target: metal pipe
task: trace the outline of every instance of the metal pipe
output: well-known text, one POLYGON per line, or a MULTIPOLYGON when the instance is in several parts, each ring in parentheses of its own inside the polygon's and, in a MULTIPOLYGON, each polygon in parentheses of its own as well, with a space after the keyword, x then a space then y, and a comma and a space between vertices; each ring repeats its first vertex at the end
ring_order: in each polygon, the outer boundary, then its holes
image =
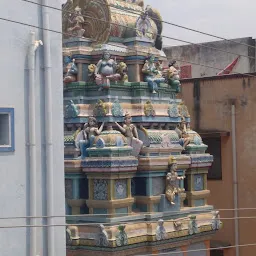
POLYGON ((235 244, 236 256, 239 256, 239 229, 238 210, 238 188, 237 169, 237 163, 236 144, 236 119, 235 115, 236 109, 235 104, 232 104, 231 107, 232 128, 232 150, 233 170, 233 189, 234 197, 233 195, 234 207, 234 214, 235 234, 235 244))
MULTIPOLYGON (((48 0, 42 0, 43 7, 42 8, 43 25, 44 55, 44 69, 45 91, 45 128, 46 150, 46 179, 47 201, 47 215, 52 217, 54 214, 54 198, 53 175, 54 172, 53 167, 53 133, 52 135, 53 127, 52 108, 52 104, 51 75, 52 77, 51 68, 50 41, 50 36, 49 31, 50 27, 49 18, 49 9, 45 6, 48 6, 48 0)), ((55 250, 54 245, 55 237, 54 239, 55 231, 54 226, 48 226, 47 229, 48 253, 48 256, 55 256, 55 250)), ((54 218, 50 217, 46 220, 48 225, 54 225, 54 218)))
MULTIPOLYGON (((29 140, 28 144, 29 150, 29 157, 30 179, 30 216, 36 216, 37 214, 36 200, 37 194, 37 190, 36 183, 37 185, 36 164, 36 115, 35 106, 36 108, 35 101, 35 32, 30 32, 30 43, 28 57, 28 72, 29 80, 28 82, 29 92, 29 140)), ((37 247, 36 242, 36 234, 37 230, 36 227, 30 228, 30 256, 35 256, 37 247)), ((36 219, 32 218, 30 221, 30 225, 36 225, 36 219)))

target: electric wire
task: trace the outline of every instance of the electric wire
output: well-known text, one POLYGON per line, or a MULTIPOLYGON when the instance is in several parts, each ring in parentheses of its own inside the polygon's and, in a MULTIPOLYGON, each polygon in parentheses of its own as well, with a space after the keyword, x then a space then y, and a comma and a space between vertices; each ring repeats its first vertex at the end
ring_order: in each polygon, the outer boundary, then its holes
MULTIPOLYGON (((39 218, 37 219, 44 218, 57 218, 68 217, 66 218, 72 217, 76 218, 81 217, 91 217, 95 216, 99 217, 104 216, 114 216, 112 215, 119 216, 125 216, 129 217, 141 215, 145 215, 152 214, 152 212, 141 212, 137 214, 136 213, 132 214, 122 213, 117 213, 113 214, 109 213, 105 214, 87 214, 67 215, 63 215, 43 216, 22 216, 4 217, 0 217, 0 220, 16 219, 35 218, 39 218)), ((227 208, 219 209, 213 208, 215 209, 194 209, 192 213, 190 214, 199 213, 203 214, 205 213, 209 213, 217 211, 222 212, 231 211, 249 211, 256 210, 256 208, 236 208, 238 209, 232 208, 227 208)), ((175 214, 182 213, 186 213, 185 210, 189 211, 192 210, 188 208, 184 209, 183 207, 182 211, 166 211, 165 214, 169 214, 170 213, 175 214)), ((159 214, 157 212, 153 214, 159 214)), ((242 218, 246 218, 247 217, 240 217, 242 218)), ((219 218, 222 219, 227 219, 225 218, 219 218)), ((251 218, 250 215, 248 218, 251 218)), ((226 218, 229 219, 231 218, 226 218)))
MULTIPOLYGON (((67 33, 55 30, 50 29, 46 29, 42 27, 26 23, 22 22, 9 19, 1 17, 0 16, 0 20, 13 23, 26 26, 34 28, 41 30, 43 30, 59 34, 65 35, 69 35, 69 33, 67 33)), ((89 40, 94 41, 93 39, 89 38, 83 38, 85 39, 89 39, 87 40, 91 39, 89 40)))
MULTIPOLYGON (((219 68, 208 65, 203 64, 189 61, 185 60, 180 60, 182 59, 175 58, 175 60, 185 63, 187 63, 200 66, 203 67, 214 69, 220 71, 222 71, 226 68, 219 68)), ((64 11, 61 9, 56 7, 48 6, 42 4, 27 0, 20 0, 22 1, 37 5, 50 8, 55 10, 62 11, 64 11)), ((97 20, 102 22, 111 23, 116 25, 120 25, 119 24, 110 22, 96 18, 89 16, 81 15, 84 17, 93 18, 91 19, 97 20)), ((235 74, 239 74, 245 76, 252 77, 256 77, 255 75, 253 75, 246 73, 234 72, 236 71, 231 71, 231 73, 235 74)), ((130 48, 120 45, 112 44, 108 42, 107 44, 113 46, 125 49, 129 49, 130 48)), ((121 25, 130 29, 136 30, 135 28, 131 28, 127 26, 121 25)), ((139 50, 136 51, 138 52, 144 53, 149 53, 139 50)), ((235 53, 231 53, 238 56, 242 56, 235 53)), ((76 37, 79 38, 85 39, 87 38, 81 37, 76 37)), ((68 33, 64 33, 62 34, 71 35, 68 33)), ((168 39, 172 39, 171 37, 167 37, 168 39)), ((91 41, 96 41, 95 39, 91 41)), ((169 61, 173 59, 168 59, 169 61)), ((207 48, 209 48, 208 45, 207 48)), ((73 13, 75 12, 70 12, 73 13)), ((227 52, 230 53, 232 52, 227 52)), ((250 56, 245 56, 248 57, 250 56)), ((43 29, 42 27, 41 29, 43 29)), ((179 40, 178 38, 177 40, 179 40)))
MULTIPOLYGON (((163 38, 170 39, 176 41, 185 43, 210 49, 225 53, 247 58, 251 59, 256 60, 256 58, 254 57, 242 54, 235 53, 230 51, 219 49, 215 47, 209 46, 202 43, 195 43, 188 41, 172 37, 159 34, 157 34, 155 35, 160 36, 163 38)), ((132 30, 136 30, 135 28, 131 28, 131 27, 120 24, 114 22, 108 21, 101 19, 96 18, 91 16, 85 15, 81 15, 82 17, 87 18, 91 18, 91 19, 107 23, 121 27, 127 28, 132 30)), ((59 12, 65 13, 74 14, 74 12, 63 10, 60 8, 55 7, 38 3, 28 0, 20 0, 26 2, 33 4, 40 5, 38 6, 46 7, 51 9, 61 11, 59 12)), ((112 5, 104 4, 113 8, 119 9, 121 9, 117 7, 112 5)), ((124 10, 127 11, 125 12, 132 13, 131 10, 124 10)), ((151 32, 149 32, 149 34, 154 34, 151 32)), ((91 1, 94 2, 98 2, 96 1, 91 1)))
MULTIPOLYGON (((0 20, 6 21, 14 23, 31 27, 43 30, 48 30, 48 31, 60 34, 69 34, 58 31, 50 29, 45 29, 41 27, 21 22, 3 18, 0 18, 0 20)), ((38 227, 59 226, 68 226, 71 224, 55 224, 53 225, 29 225, 7 226, 0 226, 0 228, 9 228, 34 227, 38 227)), ((196 32, 215 37, 220 39, 237 43, 237 42, 220 37, 219 37, 206 33, 195 30, 171 23, 163 21, 163 23, 165 23, 176 26, 196 32)), ((246 244, 242 245, 231 246, 221 247, 217 248, 220 249, 233 248, 237 246, 241 247, 248 246, 256 246, 256 244, 246 244)), ((189 63, 197 65, 204 66, 215 69, 224 70, 218 68, 199 64, 197 63, 193 63, 186 61, 184 61, 180 60, 180 61, 189 63)), ((40 218, 42 217, 37 217, 28 216, 24 217, 14 217, 0 218, 0 219, 19 218, 40 218)), ((193 252, 213 250, 213 248, 209 249, 205 249, 189 250, 186 252, 193 252)), ((253 216, 249 217, 236 217, 239 219, 252 219, 256 218, 256 216, 253 216)), ((157 255, 159 255, 174 254, 179 252, 169 252, 167 253, 161 253, 157 255)), ((91 225, 94 223, 86 223, 80 224, 76 224, 76 226, 81 225, 91 225)), ((221 220, 231 220, 236 218, 218 218, 221 220)), ((225 52, 227 53, 234 54, 239 56, 239 54, 234 53, 226 51, 225 52)), ((56 216, 41 216, 46 218, 53 217, 58 217, 56 216)), ((147 256, 152 255, 154 254, 144 254, 140 256, 147 256)), ((250 75, 248 74, 244 74, 236 72, 234 73, 245 75, 250 75)), ((183 42, 194 44, 194 43, 189 42, 183 40, 183 42)), ((245 209, 250 210, 256 208, 244 208, 245 209)), ((252 46, 241 43, 238 43, 248 46, 252 47, 252 46)), ((225 210, 236 210, 234 209, 222 209, 225 210)), ((89 217, 87 215, 81 215, 85 217, 89 217)), ((169 222, 174 221, 175 223, 175 219, 170 221, 166 221, 169 222)), ((172 38, 168 38, 171 39, 176 40, 176 39, 172 38)), ((73 217, 75 216, 73 215, 69 215, 73 217)), ((124 47, 122 47, 126 49, 128 48, 124 47)), ((243 209, 243 208, 238 209, 240 210, 243 209)), ((243 56, 246 57, 250 57, 248 56, 243 56)), ((177 40, 180 41, 178 38, 177 40)), ((26 0, 21 0, 24 1, 26 0)), ((29 2, 31 1, 26 1, 29 2)), ((34 3, 37 4, 39 3, 34 3)), ((63 216, 58 216, 61 217, 63 216)), ((127 222, 130 223, 132 222, 127 222)))
MULTIPOLYGON (((72 223, 72 226, 73 225, 78 226, 85 226, 105 224, 109 224, 116 225, 121 223, 122 224, 135 224, 142 220, 138 218, 138 221, 117 220, 117 221, 111 223, 101 222, 93 222, 89 220, 86 220, 89 222, 83 223, 72 223)), ((65 223, 66 224, 59 224, 39 225, 28 225, 0 226, 0 228, 10 228, 29 227, 37 227, 56 226, 54 225, 61 226, 67 226, 71 225, 71 224, 65 223)), ((222 221, 225 220, 233 220, 237 219, 241 220, 256 219, 256 216, 246 216, 244 217, 229 217, 217 218, 216 220, 222 221)), ((193 216, 193 213, 190 213, 187 217, 183 217, 175 219, 165 220, 163 221, 166 223, 173 223, 179 221, 189 221, 189 216, 193 216)), ((198 219, 197 222, 213 221, 214 219, 215 218, 206 219, 208 218, 204 219, 198 219)), ((66 216, 43 216, 46 218, 63 218, 66 216)), ((152 223, 152 220, 143 220, 143 223, 152 223)), ((35 218, 39 218, 41 219, 43 217, 33 217, 35 218)), ((95 213, 93 217, 98 216, 95 213)), ((83 217, 87 217, 86 213, 83 217)), ((133 217, 131 216, 126 216, 129 217, 133 217)), ((26 217, 29 218, 31 217, 26 217)))

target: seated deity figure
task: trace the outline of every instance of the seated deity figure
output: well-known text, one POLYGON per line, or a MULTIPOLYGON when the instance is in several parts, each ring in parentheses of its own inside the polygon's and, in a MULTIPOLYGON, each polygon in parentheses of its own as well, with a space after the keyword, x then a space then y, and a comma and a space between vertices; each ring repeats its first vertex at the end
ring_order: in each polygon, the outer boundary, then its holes
POLYGON ((179 193, 184 191, 184 189, 181 189, 179 186, 179 180, 183 180, 185 178, 182 176, 178 176, 177 171, 177 165, 176 160, 172 160, 172 161, 169 165, 169 171, 166 176, 166 189, 165 193, 166 197, 171 204, 174 205, 175 203, 175 195, 179 193))
POLYGON ((85 31, 82 27, 85 21, 83 16, 81 12, 81 9, 78 5, 75 9, 73 14, 69 14, 69 19, 68 19, 70 26, 67 31, 71 34, 71 36, 83 37, 83 35, 85 31))
POLYGON ((106 50, 103 54, 102 59, 97 63, 95 71, 95 77, 96 83, 99 87, 100 86, 99 90, 105 89, 109 89, 110 87, 110 81, 117 81, 121 79, 120 73, 119 75, 117 72, 117 64, 115 60, 111 59, 110 53, 107 51, 106 50))
POLYGON ((159 84, 165 81, 165 80, 162 76, 162 74, 160 68, 161 66, 159 62, 158 68, 154 63, 155 59, 155 56, 151 54, 150 54, 144 65, 142 69, 142 73, 144 73, 144 78, 145 82, 148 82, 149 87, 152 93, 157 93, 159 84))
POLYGON ((187 135, 187 130, 185 118, 183 116, 181 122, 178 126, 177 126, 175 130, 177 133, 180 139, 179 140, 180 145, 185 149, 186 147, 190 142, 190 138, 188 134, 187 135))
POLYGON ((78 70, 76 65, 75 63, 75 59, 73 59, 72 62, 68 63, 64 69, 64 77, 63 81, 65 84, 73 82, 75 82, 77 79, 78 70))
POLYGON ((79 131, 75 138, 76 147, 80 149, 81 150, 81 154, 80 158, 83 159, 87 157, 88 156, 86 150, 88 148, 92 146, 94 142, 96 136, 100 135, 102 131, 104 126, 104 121, 100 127, 99 129, 98 126, 96 118, 91 116, 91 117, 88 118, 88 123, 85 124, 83 130, 79 131))
POLYGON ((125 115, 123 128, 122 126, 120 126, 116 121, 115 123, 123 134, 127 137, 128 143, 128 145, 132 147, 133 149, 132 154, 137 157, 139 154, 143 146, 143 142, 142 141, 138 139, 138 134, 136 126, 131 123, 132 119, 130 114, 128 113, 125 114, 125 115))
POLYGON ((169 68, 167 72, 167 77, 169 85, 171 85, 173 89, 175 89, 178 94, 180 91, 180 84, 179 67, 176 61, 175 60, 169 63, 169 68))

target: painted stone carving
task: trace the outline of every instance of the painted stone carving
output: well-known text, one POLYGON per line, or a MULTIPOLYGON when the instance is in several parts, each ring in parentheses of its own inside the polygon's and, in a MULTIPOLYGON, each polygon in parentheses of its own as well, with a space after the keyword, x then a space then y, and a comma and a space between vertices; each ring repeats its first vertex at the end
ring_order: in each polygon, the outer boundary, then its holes
POLYGON ((66 244, 67 246, 71 246, 72 244, 71 232, 69 228, 66 228, 66 244))
POLYGON ((112 105, 112 107, 111 111, 113 116, 116 117, 122 117, 123 115, 123 110, 121 104, 120 104, 118 99, 116 99, 112 105))
POLYGON ((67 63, 63 71, 64 75, 63 82, 66 84, 73 82, 75 82, 77 79, 78 70, 76 65, 75 63, 75 59, 73 59, 72 62, 67 63))
POLYGON ((178 107, 176 103, 170 103, 168 107, 168 113, 169 117, 173 118, 178 117, 180 116, 178 107))
POLYGON ((115 195, 116 199, 123 199, 127 197, 127 184, 126 180, 119 180, 115 181, 115 195))
POLYGON ((96 78, 95 71, 96 69, 96 65, 94 64, 90 64, 88 67, 88 81, 90 82, 94 82, 96 78))
POLYGON ((83 130, 80 131, 75 138, 75 141, 76 147, 80 149, 81 151, 81 158, 83 159, 88 156, 86 149, 92 146, 94 142, 96 136, 100 135, 102 131, 104 126, 104 121, 98 130, 98 126, 97 121, 95 117, 92 116, 88 118, 88 123, 84 124, 84 126, 83 130))
POLYGON ((118 247, 126 245, 128 245, 128 237, 125 231, 125 227, 127 226, 124 225, 119 225, 118 229, 119 231, 116 236, 116 244, 118 247))
POLYGON ((126 63, 122 62, 121 62, 117 65, 117 69, 116 71, 118 75, 119 73, 120 77, 120 81, 124 82, 128 82, 128 74, 127 76, 128 69, 126 63))
POLYGON ((165 229, 164 226, 164 222, 161 218, 158 222, 158 225, 156 229, 156 240, 158 241, 163 240, 167 238, 167 234, 165 229))
POLYGON ((100 224, 99 226, 100 230, 100 232, 97 237, 96 240, 96 245, 100 247, 107 247, 109 244, 108 235, 105 229, 104 225, 100 224))
POLYGON ((69 14, 68 23, 69 23, 68 26, 69 27, 67 31, 70 36, 75 37, 79 37, 79 38, 83 37, 83 35, 85 31, 83 28, 83 25, 85 21, 83 16, 81 12, 81 9, 78 5, 74 10, 74 12, 69 14))
POLYGON ((105 146, 105 141, 101 138, 99 138, 96 143, 96 148, 104 148, 105 146))
POLYGON ((170 138, 168 134, 164 134, 160 136, 162 137, 161 147, 166 148, 171 147, 171 142, 170 138))
POLYGON ((171 62, 170 62, 168 71, 167 72, 167 76, 168 82, 171 87, 171 88, 175 89, 176 93, 179 93, 180 91, 181 84, 180 83, 179 68, 176 61, 175 60, 171 62))
POLYGON ((215 211, 213 212, 212 223, 212 228, 213 230, 217 230, 220 229, 221 225, 220 217, 219 212, 220 211, 215 211))
POLYGON ((150 20, 148 16, 148 12, 146 9, 138 18, 136 22, 136 36, 139 37, 144 37, 150 39, 154 38, 153 37, 153 31, 152 26, 150 20))
POLYGON ((181 102, 178 106, 179 111, 180 115, 184 118, 190 117, 187 106, 183 103, 185 102, 181 102))
POLYGON ((144 112, 145 116, 150 117, 148 116, 152 116, 154 117, 156 115, 153 105, 149 99, 148 102, 147 100, 144 106, 144 112))
POLYGON ((166 189, 165 193, 166 197, 171 204, 174 205, 175 203, 174 204, 176 194, 177 194, 184 191, 184 189, 181 189, 179 186, 179 180, 183 180, 185 178, 182 176, 178 176, 177 171, 177 163, 175 159, 173 158, 172 157, 169 161, 169 171, 166 176, 166 189))
POLYGON ((183 226, 183 223, 181 221, 177 220, 178 221, 174 221, 173 224, 174 227, 176 231, 181 231, 183 226))
POLYGON ((69 226, 67 227, 66 228, 66 245, 70 246, 73 245, 78 245, 79 243, 79 239, 80 239, 78 230, 77 226, 69 226))
POLYGON ((204 189, 204 180, 202 175, 197 174, 195 175, 194 176, 194 190, 196 191, 200 191, 204 189))
POLYGON ((132 153, 133 155, 137 157, 139 154, 143 146, 143 143, 140 139, 139 141, 137 129, 135 125, 131 123, 132 119, 131 115, 128 113, 127 112, 124 119, 124 123, 123 127, 121 126, 116 122, 115 123, 123 134, 127 137, 127 144, 133 148, 132 153))
POLYGON ((107 108, 105 103, 101 100, 98 100, 98 101, 93 110, 93 115, 97 117, 101 117, 106 116, 107 112, 107 108))
POLYGON ((161 65, 159 62, 156 66, 155 63, 155 57, 153 54, 149 54, 149 55, 142 69, 142 73, 144 74, 144 81, 147 82, 150 90, 153 94, 157 93, 159 85, 165 81, 165 80, 162 75, 161 69, 161 65))
POLYGON ((106 180, 98 179, 94 179, 94 191, 93 189, 94 195, 94 199, 97 200, 107 200, 108 198, 108 181, 106 180))
POLYGON ((117 64, 115 59, 114 61, 111 57, 109 52, 107 51, 105 51, 102 56, 101 60, 97 63, 95 71, 95 79, 96 83, 99 87, 99 90, 105 89, 109 89, 110 87, 110 81, 116 81, 120 80, 121 76, 120 74, 116 73, 117 68, 117 64))
POLYGON ((198 227, 196 219, 196 216, 192 215, 194 216, 190 216, 190 218, 188 226, 189 235, 191 235, 199 233, 198 227))
POLYGON ((69 118, 75 118, 77 117, 79 113, 79 109, 78 108, 74 103, 72 100, 69 100, 66 106, 65 105, 65 110, 64 117, 68 119, 69 118))
POLYGON ((195 145, 201 145, 202 144, 202 140, 201 137, 200 137, 196 135, 195 137, 194 135, 193 141, 195 145))
POLYGON ((175 130, 177 133, 179 137, 179 142, 181 146, 182 146, 184 150, 186 147, 190 142, 191 141, 189 136, 187 132, 186 122, 183 116, 181 122, 178 126, 177 126, 175 130))

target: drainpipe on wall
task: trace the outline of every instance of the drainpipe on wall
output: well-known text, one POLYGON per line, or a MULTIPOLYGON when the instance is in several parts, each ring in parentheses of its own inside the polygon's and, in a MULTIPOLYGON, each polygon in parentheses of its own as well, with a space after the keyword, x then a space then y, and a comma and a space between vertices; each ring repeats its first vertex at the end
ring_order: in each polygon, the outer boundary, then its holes
MULTIPOLYGON (((35 107, 36 109, 35 82, 35 53, 39 45, 43 45, 41 41, 35 41, 35 32, 30 32, 30 42, 28 56, 28 71, 29 81, 28 80, 29 93, 29 140, 28 144, 29 148, 29 159, 30 181, 30 216, 33 216, 30 220, 30 225, 36 226, 36 219, 34 218, 37 214, 37 203, 36 205, 37 199, 37 173, 36 166, 37 168, 36 155, 36 112, 35 107)), ((36 235, 37 230, 36 227, 30 227, 30 256, 35 256, 37 252, 36 235)))
POLYGON ((239 229, 238 210, 238 188, 237 169, 237 163, 236 144, 236 119, 235 115, 236 109, 234 101, 231 106, 232 134, 232 149, 233 169, 233 192, 234 194, 233 198, 234 204, 234 212, 235 236, 236 256, 239 256, 239 229))
POLYGON ((51 78, 52 74, 51 69, 50 43, 50 34, 49 30, 50 28, 48 8, 45 6, 49 6, 48 0, 42 0, 42 12, 43 24, 44 56, 44 70, 45 92, 45 122, 46 156, 46 182, 47 204, 47 216, 48 214, 47 223, 48 227, 47 228, 48 256, 55 256, 54 240, 55 241, 54 237, 55 235, 54 220, 52 216, 54 216, 54 204, 53 171, 53 135, 52 133, 53 129, 52 107, 53 103, 52 101, 51 78))

